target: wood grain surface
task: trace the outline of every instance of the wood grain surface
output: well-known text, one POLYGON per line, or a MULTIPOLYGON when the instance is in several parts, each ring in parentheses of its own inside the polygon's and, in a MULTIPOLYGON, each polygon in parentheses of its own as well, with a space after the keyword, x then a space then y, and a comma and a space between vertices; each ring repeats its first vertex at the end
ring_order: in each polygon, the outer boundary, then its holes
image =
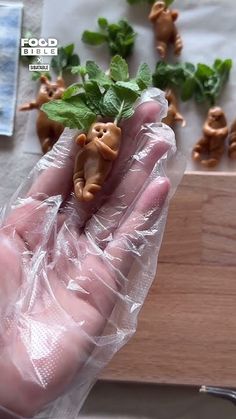
POLYGON ((198 173, 190 173, 185 175, 181 184, 171 204, 167 226, 160 255, 157 276, 140 315, 138 331, 128 345, 119 352, 102 375, 104 379, 182 384, 236 386, 236 174, 198 173))

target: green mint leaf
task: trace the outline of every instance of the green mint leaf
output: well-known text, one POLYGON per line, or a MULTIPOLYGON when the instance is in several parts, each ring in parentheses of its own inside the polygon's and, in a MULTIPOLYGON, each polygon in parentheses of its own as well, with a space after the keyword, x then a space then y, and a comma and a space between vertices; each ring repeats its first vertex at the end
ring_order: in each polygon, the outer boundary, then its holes
POLYGON ((76 54, 71 55, 68 59, 67 66, 68 69, 72 69, 71 68, 79 65, 80 64, 80 60, 78 55, 76 54))
POLYGON ((85 77, 86 73, 87 75, 87 71, 86 67, 79 65, 75 66, 72 66, 71 69, 71 73, 74 74, 78 74, 83 77, 85 77))
POLYGON ((215 73, 213 69, 207 65, 199 63, 197 66, 197 69, 195 75, 197 78, 203 81, 208 79, 214 75, 215 73))
POLYGON ((228 76, 232 67, 233 63, 231 59, 227 59, 223 61, 224 60, 216 59, 214 63, 213 67, 219 74, 228 76))
POLYGON ((79 57, 77 54, 73 54, 74 50, 74 44, 70 44, 66 46, 58 48, 58 55, 53 57, 51 61, 51 66, 55 73, 59 75, 63 73, 63 71, 65 71, 70 70, 72 66, 74 66, 79 65, 80 61, 79 57))
POLYGON ((113 85, 109 89, 105 94, 103 100, 103 114, 116 119, 116 122, 123 118, 129 118, 134 112, 133 106, 139 96, 137 93, 121 86, 113 85))
POLYGON ((131 25, 125 20, 121 20, 116 23, 109 24, 109 22, 104 18, 102 17, 98 19, 98 24, 100 32, 85 31, 82 36, 82 40, 86 43, 92 45, 100 45, 105 42, 107 43, 111 55, 113 56, 118 54, 124 58, 128 57, 132 53, 135 41, 136 34, 133 29, 131 25))
POLYGON ((102 94, 100 89, 98 83, 94 82, 88 82, 84 85, 85 95, 85 100, 88 107, 94 112, 98 115, 102 115, 102 102, 103 94, 102 94))
POLYGON ((49 119, 59 122, 65 126, 71 128, 76 128, 84 130, 88 130, 91 125, 96 119, 96 114, 91 112, 91 111, 78 97, 77 102, 74 96, 74 101, 69 101, 59 100, 51 101, 42 105, 41 110, 45 112, 49 119))
POLYGON ((129 71, 127 62, 121 57, 121 56, 117 55, 113 57, 110 64, 110 77, 115 81, 127 81, 129 78, 129 71))
POLYGON ((94 81, 96 82, 103 87, 108 87, 110 86, 112 82, 111 80, 105 73, 95 62, 91 61, 87 61, 86 66, 86 71, 88 75, 90 81, 94 81))
POLYGON ((91 45, 97 46, 102 44, 107 41, 107 36, 101 33, 97 32, 87 31, 87 30, 83 32, 82 39, 83 42, 88 44, 91 45))
POLYGON ((98 19, 98 24, 101 29, 106 29, 108 26, 108 22, 106 18, 102 17, 101 17, 99 18, 98 19))
POLYGON ((190 79, 185 79, 187 80, 183 83, 181 91, 181 99, 184 101, 186 101, 190 99, 194 94, 196 87, 196 83, 195 78, 188 78, 190 79))
POLYGON ((64 52, 66 53, 67 57, 69 57, 73 54, 74 50, 74 44, 70 44, 64 47, 64 52))
POLYGON ((63 99, 65 100, 71 98, 73 96, 78 94, 81 89, 82 85, 83 84, 81 84, 75 83, 77 84, 73 84, 68 87, 64 92, 62 98, 63 99))
POLYGON ((182 66, 184 72, 187 73, 191 73, 193 76, 196 70, 195 65, 191 63, 187 62, 185 63, 183 63, 182 66))
POLYGON ((197 102, 209 102, 210 105, 214 105, 224 84, 227 80, 232 66, 232 60, 228 59, 226 60, 216 59, 212 67, 208 65, 200 63, 196 66, 191 63, 178 63, 173 65, 162 62, 158 62, 153 77, 153 82, 154 86, 164 89, 167 87, 174 87, 181 92, 181 96, 182 100, 188 100, 193 97, 194 97, 197 102))
POLYGON ((121 57, 126 58, 132 53, 134 46, 136 35, 131 25, 125 20, 121 20, 117 23, 109 25, 107 30, 108 42, 109 50, 112 56, 116 55, 120 55, 121 57))
POLYGON ((153 84, 154 86, 164 90, 165 88, 171 84, 171 74, 172 74, 171 70, 171 66, 164 62, 161 61, 157 63, 155 71, 153 75, 153 84))
POLYGON ((67 62, 67 55, 64 48, 63 47, 59 47, 58 50, 58 55, 53 57, 51 61, 51 67, 55 72, 57 75, 61 74, 63 70, 66 66, 67 62))
POLYGON ((151 71, 149 67, 146 63, 144 63, 139 66, 138 71, 136 77, 136 81, 138 85, 141 90, 145 90, 147 88, 151 86, 152 82, 152 78, 151 71))
POLYGON ((140 88, 138 84, 139 83, 135 83, 137 82, 132 80, 130 81, 120 81, 116 82, 115 86, 121 87, 129 90, 132 92, 134 92, 139 94, 140 90, 140 88))

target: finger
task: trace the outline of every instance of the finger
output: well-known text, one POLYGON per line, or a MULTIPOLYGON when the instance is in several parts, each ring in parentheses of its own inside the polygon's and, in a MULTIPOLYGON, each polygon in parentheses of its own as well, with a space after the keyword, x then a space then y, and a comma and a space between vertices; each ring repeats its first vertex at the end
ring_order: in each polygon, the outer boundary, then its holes
POLYGON ((114 235, 114 239, 107 245, 105 252, 107 259, 109 260, 112 267, 118 274, 122 273, 122 277, 127 277, 129 271, 135 258, 141 256, 144 251, 145 247, 151 244, 152 250, 150 249, 153 253, 153 238, 157 237, 161 238, 158 227, 160 223, 164 223, 160 216, 164 216, 163 211, 168 195, 170 184, 167 178, 158 178, 150 184, 141 195, 131 213, 121 224, 114 235))
POLYGON ((61 200, 59 196, 52 198, 48 198, 42 201, 30 198, 23 199, 23 202, 19 201, 14 208, 6 218, 4 222, 2 230, 7 234, 18 235, 29 252, 34 252, 38 246, 43 246, 48 244, 49 239, 58 227, 57 221, 58 211, 61 204, 61 200))
POLYGON ((132 203, 136 198, 154 167, 163 156, 167 153, 174 141, 174 134, 170 129, 159 127, 152 132, 148 127, 141 132, 143 142, 143 146, 135 156, 134 155, 133 163, 117 188, 112 194, 109 199, 93 216, 87 224, 85 231, 88 236, 94 240, 99 247, 104 249, 107 243, 111 238, 120 221, 132 203))

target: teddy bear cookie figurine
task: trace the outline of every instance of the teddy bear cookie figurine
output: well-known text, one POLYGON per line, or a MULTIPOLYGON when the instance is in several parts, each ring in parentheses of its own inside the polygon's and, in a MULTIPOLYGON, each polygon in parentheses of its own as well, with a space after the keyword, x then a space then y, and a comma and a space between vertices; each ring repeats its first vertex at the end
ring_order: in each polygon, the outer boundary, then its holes
POLYGON ((236 119, 235 119, 232 124, 230 129, 229 140, 228 156, 232 159, 235 159, 236 161, 236 119))
POLYGON ((57 141, 62 133, 64 129, 63 125, 57 122, 50 120, 44 112, 40 108, 43 104, 56 99, 60 99, 62 95, 65 90, 65 85, 64 81, 62 77, 58 77, 57 81, 53 82, 49 81, 47 77, 42 75, 40 79, 41 84, 36 100, 25 104, 20 107, 19 110, 24 111, 35 109, 39 110, 38 111, 38 115, 36 123, 36 128, 39 139, 41 144, 42 150, 44 154, 51 150, 53 146, 57 141))
POLYGON ((96 193, 96 192, 100 191, 112 167, 113 161, 117 158, 119 151, 121 140, 121 129, 116 124, 109 122, 110 123, 95 122, 90 128, 87 135, 81 134, 75 138, 75 141, 81 148, 76 157, 73 180, 74 182, 74 190, 77 198, 82 201, 91 201, 96 193))
POLYGON ((203 136, 196 144, 193 150, 192 155, 193 159, 200 162, 203 166, 211 168, 216 166, 219 162, 224 152, 224 142, 228 135, 228 129, 225 115, 223 111, 220 107, 214 107, 209 109, 207 118, 204 124, 203 129, 203 136))
POLYGON ((165 98, 167 99, 168 103, 168 111, 167 116, 161 121, 164 123, 172 128, 173 128, 176 122, 182 122, 182 127, 186 126, 186 122, 184 118, 178 110, 178 106, 177 99, 174 93, 171 89, 167 89, 165 92, 165 98))
POLYGON ((156 36, 157 45, 156 47, 159 54, 162 59, 166 58, 168 46, 170 44, 174 44, 174 51, 175 55, 180 55, 183 45, 182 40, 175 24, 178 17, 178 11, 167 8, 164 1, 156 1, 153 5, 149 16, 149 20, 153 23, 156 36))

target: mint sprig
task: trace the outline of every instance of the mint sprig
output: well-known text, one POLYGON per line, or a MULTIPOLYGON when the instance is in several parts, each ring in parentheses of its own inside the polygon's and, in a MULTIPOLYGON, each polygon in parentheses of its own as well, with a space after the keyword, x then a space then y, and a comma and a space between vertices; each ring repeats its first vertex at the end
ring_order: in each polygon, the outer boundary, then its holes
POLYGON ((68 71, 72 69, 72 67, 77 66, 80 64, 80 59, 78 55, 79 54, 74 53, 74 44, 69 44, 65 46, 63 46, 58 48, 58 55, 52 58, 51 63, 51 67, 58 76, 62 76, 64 72, 68 71))
POLYGON ((168 64, 165 62, 158 62, 156 66, 155 72, 153 75, 153 84, 154 86, 164 90, 168 87, 173 87, 180 92, 181 98, 184 101, 194 98, 198 103, 208 102, 210 106, 214 106, 218 98, 225 83, 228 79, 232 65, 232 60, 228 59, 224 60, 216 59, 212 66, 200 63, 196 65, 186 62, 187 63, 168 64))
POLYGON ((111 61, 109 71, 105 73, 94 61, 88 61, 85 66, 77 66, 78 74, 82 73, 81 82, 72 85, 67 88, 64 93, 62 99, 49 102, 40 107, 47 115, 51 119, 61 123, 65 126, 72 128, 78 128, 85 131, 88 131, 92 123, 96 121, 98 117, 107 117, 112 118, 117 125, 121 119, 125 119, 131 117, 134 112, 134 104, 140 96, 143 90, 149 87, 151 83, 151 74, 150 70, 146 64, 142 64, 139 68, 136 77, 131 79, 129 75, 129 70, 126 62, 121 56, 115 56, 111 61))
POLYGON ((91 31, 87 30, 83 33, 82 37, 82 41, 90 45, 97 46, 106 43, 108 46, 111 56, 119 55, 124 58, 127 58, 132 53, 134 46, 136 34, 133 29, 131 25, 125 20, 121 20, 116 23, 109 23, 106 18, 100 17, 98 20, 99 31, 91 31))

